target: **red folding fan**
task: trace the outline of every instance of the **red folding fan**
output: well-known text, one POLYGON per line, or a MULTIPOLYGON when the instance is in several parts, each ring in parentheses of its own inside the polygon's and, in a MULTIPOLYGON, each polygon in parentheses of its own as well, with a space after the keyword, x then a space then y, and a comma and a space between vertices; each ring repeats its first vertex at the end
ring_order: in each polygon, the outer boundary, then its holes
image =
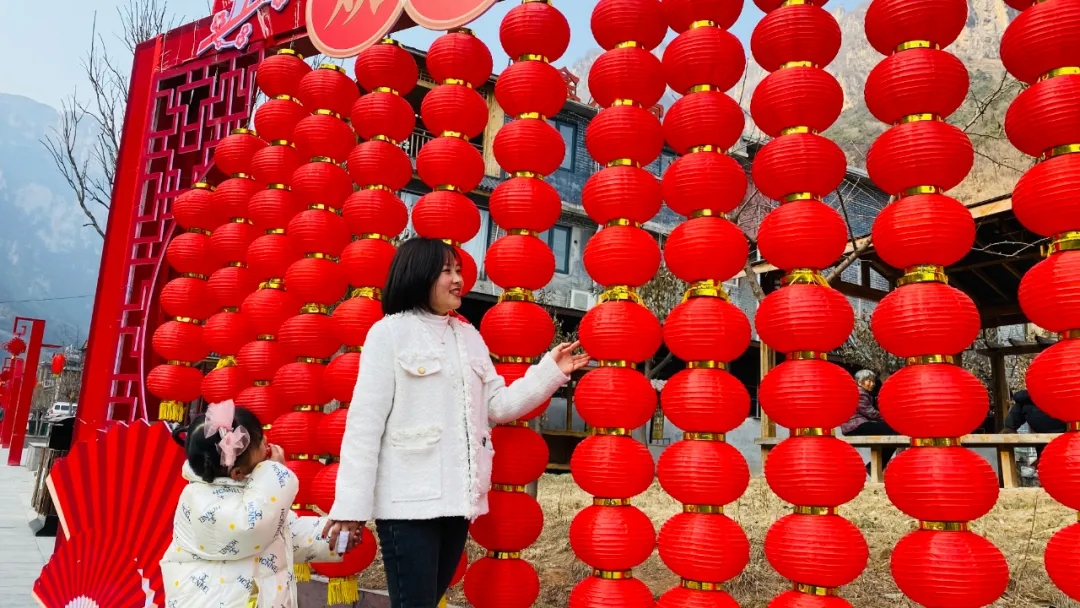
POLYGON ((92 531, 76 533, 60 546, 44 567, 33 588, 33 598, 45 608, 142 608, 153 605, 138 569, 138 565, 127 550, 128 540, 122 535, 92 531))
POLYGON ((138 421, 130 425, 118 425, 90 440, 75 444, 66 457, 55 462, 47 481, 65 536, 71 538, 85 531, 94 531, 97 535, 123 537, 144 577, 149 580, 158 600, 163 603, 163 589, 158 563, 172 539, 174 513, 181 493, 187 482, 180 476, 185 457, 183 450, 174 442, 168 429, 163 423, 148 424, 138 421))

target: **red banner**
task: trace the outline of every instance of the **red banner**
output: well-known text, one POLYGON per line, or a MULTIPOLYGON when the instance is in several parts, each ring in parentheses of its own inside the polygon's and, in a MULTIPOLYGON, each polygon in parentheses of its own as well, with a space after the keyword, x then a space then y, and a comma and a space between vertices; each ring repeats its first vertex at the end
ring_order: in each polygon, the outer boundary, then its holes
POLYGON ((486 12, 497 0, 307 0, 306 19, 309 37, 318 50, 327 56, 340 58, 351 57, 382 39, 392 28, 405 11, 416 24, 435 30, 446 30, 465 25, 486 12))

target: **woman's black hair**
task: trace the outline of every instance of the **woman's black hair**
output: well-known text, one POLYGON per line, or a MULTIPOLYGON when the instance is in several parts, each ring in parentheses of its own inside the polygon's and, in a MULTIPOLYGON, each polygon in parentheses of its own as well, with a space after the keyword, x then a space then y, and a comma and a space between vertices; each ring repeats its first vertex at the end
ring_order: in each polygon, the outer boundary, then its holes
POLYGON ((382 298, 383 310, 386 315, 418 309, 431 312, 430 297, 432 287, 438 280, 445 265, 452 260, 459 261, 458 253, 454 247, 440 240, 415 237, 404 242, 398 249, 393 259, 382 298))
MULTIPOLYGON (((178 427, 172 432, 173 439, 185 449, 188 462, 194 472, 206 482, 211 482, 216 478, 229 476, 231 470, 221 464, 221 454, 217 446, 221 438, 217 432, 207 438, 203 428, 205 416, 200 415, 194 419, 188 427, 178 427)), ((236 458, 237 464, 241 463, 255 450, 260 448, 263 438, 262 425, 256 416, 248 409, 236 405, 233 424, 234 428, 240 426, 248 432, 250 441, 246 450, 236 458)))

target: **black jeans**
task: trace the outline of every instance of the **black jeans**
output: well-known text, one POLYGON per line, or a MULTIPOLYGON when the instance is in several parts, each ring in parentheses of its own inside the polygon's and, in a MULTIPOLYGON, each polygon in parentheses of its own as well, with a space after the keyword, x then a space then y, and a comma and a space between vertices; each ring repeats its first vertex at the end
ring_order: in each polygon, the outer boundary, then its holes
POLYGON ((448 589, 465 547, 469 526, 468 520, 461 517, 446 517, 428 520, 376 520, 376 528, 380 542, 392 608, 436 608, 439 601, 448 589))
MULTIPOLYGON (((898 433, 894 430, 884 421, 867 421, 857 427, 851 431, 844 433, 847 436, 871 436, 898 435, 898 433)), ((883 447, 882 450, 882 465, 883 471, 895 453, 896 448, 883 447)), ((869 472, 869 464, 867 464, 867 469, 869 472)))

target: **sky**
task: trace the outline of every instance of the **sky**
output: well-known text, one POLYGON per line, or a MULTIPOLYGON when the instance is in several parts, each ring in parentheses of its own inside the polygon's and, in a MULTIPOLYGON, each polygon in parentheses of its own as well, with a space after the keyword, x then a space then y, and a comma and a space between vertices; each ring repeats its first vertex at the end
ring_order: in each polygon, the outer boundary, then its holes
MULTIPOLYGON (((125 66, 130 65, 130 55, 114 34, 121 27, 117 7, 127 5, 128 0, 67 0, 39 5, 28 0, 0 0, 0 57, 9 58, 0 62, 0 93, 17 94, 56 107, 76 89, 87 91, 88 86, 80 63, 90 45, 92 27, 96 19, 97 29, 111 52, 124 59, 125 66), (33 6, 52 7, 60 10, 29 10, 33 6)), ((597 2, 593 0, 556 0, 555 5, 566 15, 571 27, 572 36, 569 51, 555 66, 569 65, 595 47, 589 27, 590 12, 597 2)), ((504 0, 471 25, 492 50, 498 72, 508 63, 498 41, 499 24, 504 14, 519 3, 515 0, 504 0)), ((169 11, 175 15, 177 24, 195 20, 209 15, 209 0, 165 0, 169 11)), ((748 46, 752 27, 764 16, 751 0, 746 0, 742 16, 732 30, 748 46)), ((415 28, 395 35, 402 43, 425 50, 439 33, 415 28)), ((832 0, 827 7, 856 5, 859 0, 832 0)))

